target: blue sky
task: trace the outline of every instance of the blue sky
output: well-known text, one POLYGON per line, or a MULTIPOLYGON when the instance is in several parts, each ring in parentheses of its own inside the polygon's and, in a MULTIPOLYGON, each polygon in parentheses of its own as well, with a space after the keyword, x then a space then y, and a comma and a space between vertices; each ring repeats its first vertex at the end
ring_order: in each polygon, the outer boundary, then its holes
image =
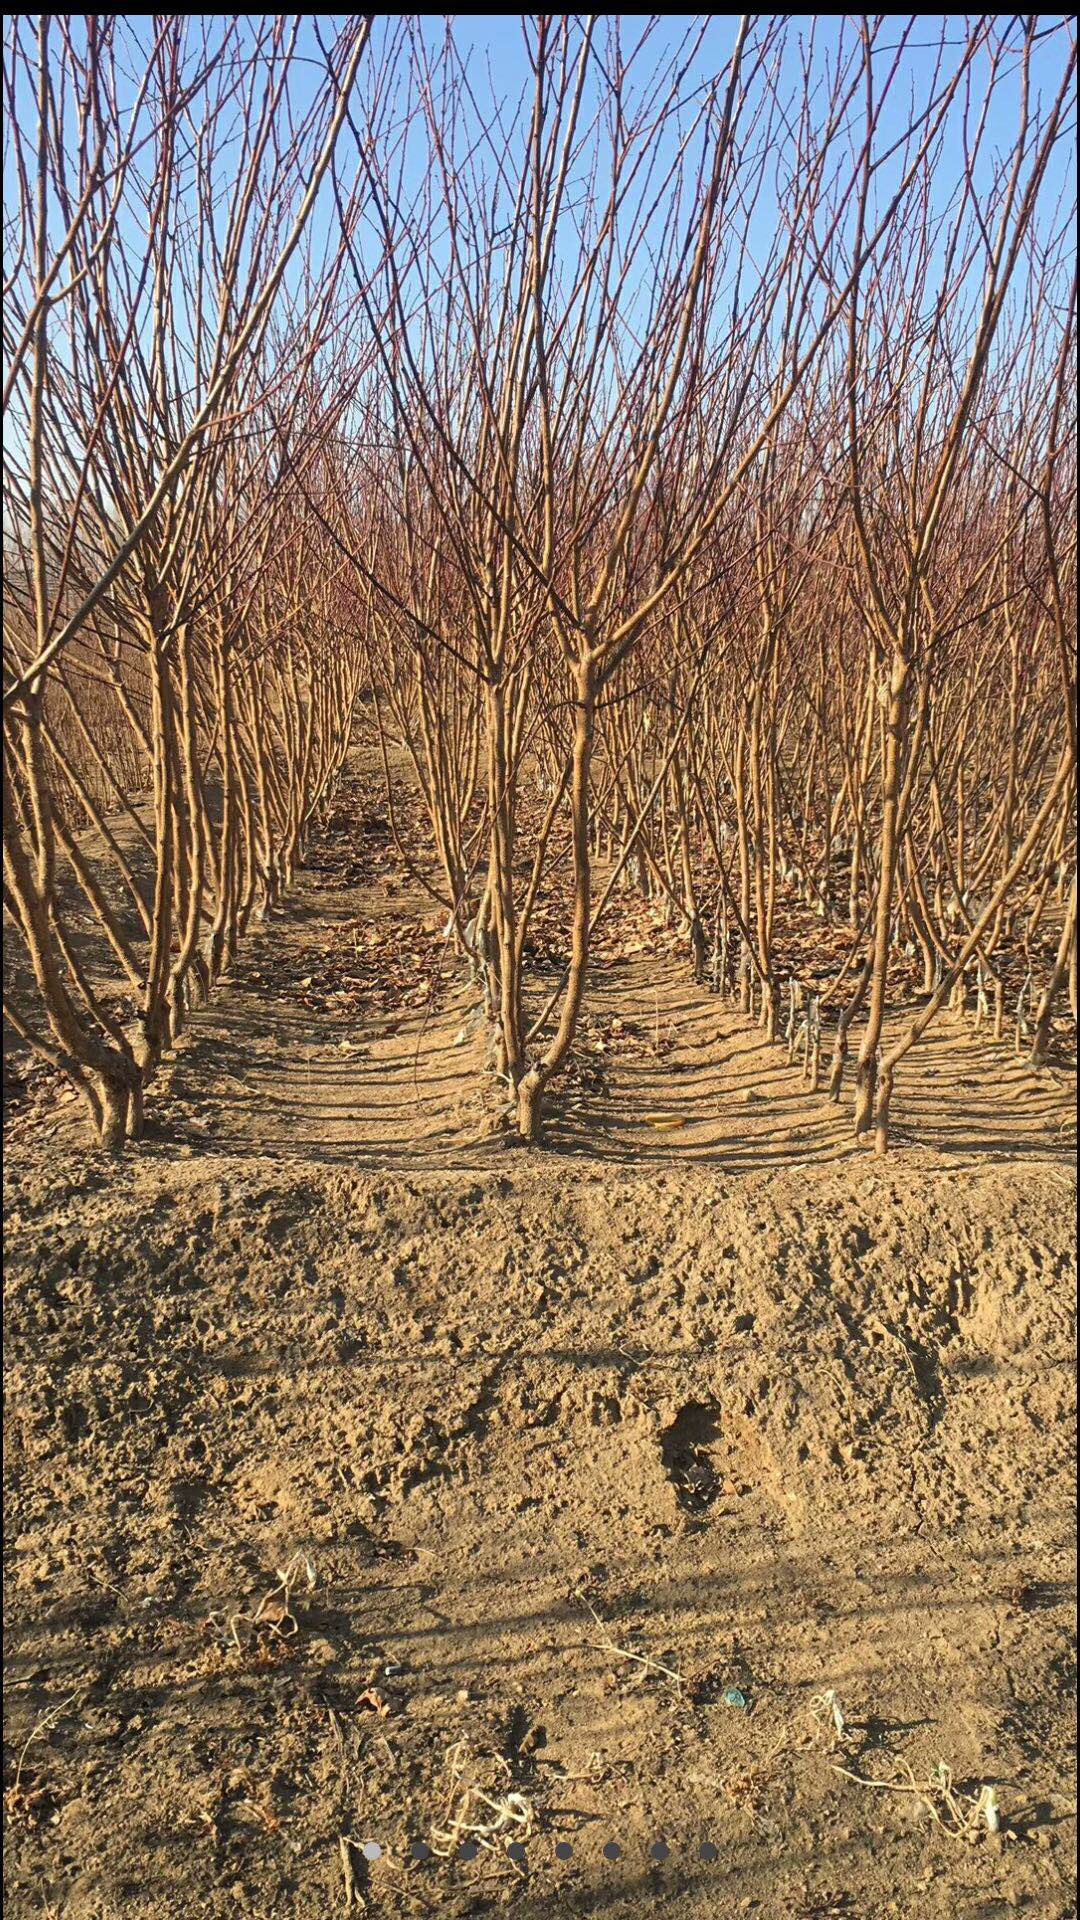
MULTIPOLYGON (((459 16, 417 15, 426 42, 433 51, 440 45, 448 20, 479 104, 499 98, 509 109, 532 84, 525 34, 536 37, 532 16, 459 16)), ((949 54, 955 55, 961 43, 962 21, 956 16, 886 16, 879 41, 875 64, 882 80, 905 22, 915 19, 911 40, 894 83, 882 118, 881 140, 899 136, 909 101, 925 95, 939 34, 944 24, 949 54)), ((674 52, 682 40, 704 27, 703 41, 685 81, 685 90, 725 69, 734 42, 737 16, 598 16, 597 43, 618 22, 625 48, 633 45, 651 18, 655 25, 644 67, 674 52)), ((754 33, 785 17, 788 23, 787 67, 794 82, 802 43, 815 43, 813 69, 819 76, 836 51, 842 32, 851 35, 854 17, 795 15, 755 17, 754 33)), ((294 94, 302 101, 323 62, 319 43, 329 46, 347 16, 301 16, 299 50, 304 57, 294 75, 294 94)), ((1068 28, 1065 16, 1042 16, 1033 70, 1035 93, 1053 94, 1061 74, 1068 28)), ((1015 69, 994 92, 985 159, 1010 147, 1018 124, 1019 76, 1015 69)), ((372 55, 398 31, 403 16, 377 16, 373 32, 372 55)), ((1065 191, 1072 171, 1069 142, 1059 148, 1055 185, 1065 191)), ((150 44, 150 17, 136 15, 122 27, 144 45, 150 44)), ((972 78, 975 97, 980 96, 988 65, 985 53, 975 62, 972 78)), ((996 16, 993 30, 1020 38, 1015 16, 996 16)), ((19 74, 15 95, 29 111, 31 104, 27 81, 19 74)), ((955 181, 957 169, 941 169, 940 190, 947 193, 955 181)), ((33 32, 37 17, 24 15, 24 31, 33 32)), ((189 16, 194 30, 212 17, 189 16)), ((328 196, 324 196, 320 215, 327 218, 328 196)), ((239 25, 242 39, 247 23, 241 15, 239 25)), ((79 16, 72 16, 73 30, 77 36, 79 16)), ((5 147, 5 190, 7 186, 8 155, 5 147)))
MULTIPOLYGON (((497 100, 509 116, 524 95, 524 126, 519 119, 510 168, 512 174, 525 130, 532 82, 526 33, 536 42, 532 16, 447 17, 480 113, 497 100)), ((596 47, 602 52, 607 35, 619 24, 624 52, 635 44, 651 18, 655 28, 642 64, 642 78, 684 43, 702 37, 682 82, 690 113, 703 85, 726 69, 737 30, 737 16, 611 16, 598 16, 596 47)), ((956 16, 886 16, 874 55, 878 86, 882 85, 905 23, 915 22, 883 113, 878 142, 881 150, 902 136, 912 102, 921 103, 933 85, 933 64, 941 30, 945 29, 947 61, 957 57, 963 26, 956 16)), ((811 75, 821 81, 843 44, 853 45, 854 17, 755 16, 751 34, 768 33, 782 17, 788 21, 784 61, 789 80, 796 86, 803 49, 812 45, 811 75)), ((1012 148, 1019 118, 1019 62, 1009 59, 993 95, 981 165, 984 180, 998 157, 1012 148)), ((301 107, 317 83, 323 54, 345 23, 346 16, 301 16, 294 98, 301 107)), ((1067 30, 1064 16, 1043 16, 1032 71, 1034 93, 1050 96, 1057 90, 1065 55, 1067 30)), ((1068 218, 1072 208, 1075 123, 1058 149, 1044 201, 1044 220, 1068 218)), ((764 255, 774 238, 779 214, 774 183, 767 174, 749 235, 753 252, 764 255)), ((955 192, 962 172, 957 117, 934 184, 943 209, 955 192)), ((336 246, 337 224, 332 196, 324 190, 311 226, 313 253, 336 246)), ((409 193, 420 190, 428 167, 428 151, 421 127, 411 137, 404 177, 409 193)), ((380 49, 400 32, 403 16, 376 17, 368 76, 377 69, 380 49)), ((147 46, 152 28, 147 16, 135 16, 120 29, 132 38, 130 66, 138 66, 138 45, 147 46)), ((447 30, 446 16, 418 15, 427 48, 435 55, 447 30)), ((980 101, 990 61, 984 51, 974 63, 971 78, 973 102, 980 101)), ((994 37, 1007 36, 1019 47, 1017 16, 992 16, 994 37)), ((29 113, 32 82, 20 72, 16 78, 16 99, 29 113)), ((249 45, 261 17, 239 17, 239 38, 249 45)), ((341 145, 341 170, 348 175, 356 161, 348 134, 341 145)), ((861 99, 853 110, 851 140, 861 137, 861 99)), ((899 161, 882 171, 879 191, 886 193, 899 161)), ((192 37, 215 16, 190 16, 192 37)), ((228 155, 222 152, 222 194, 229 191, 228 155)), ((24 33, 31 38, 37 19, 24 16, 24 33)), ((481 169, 490 172, 495 161, 489 153, 481 169)), ((81 17, 72 16, 72 30, 77 36, 81 17)), ((660 139, 673 141, 673 125, 660 139)), ((572 250, 572 232, 564 244, 572 250)))

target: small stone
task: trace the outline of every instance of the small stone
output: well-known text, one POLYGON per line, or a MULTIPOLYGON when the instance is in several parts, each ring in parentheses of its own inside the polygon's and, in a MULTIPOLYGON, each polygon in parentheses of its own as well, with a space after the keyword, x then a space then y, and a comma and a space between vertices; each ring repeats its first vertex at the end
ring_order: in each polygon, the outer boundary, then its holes
POLYGON ((61 1827, 65 1831, 77 1825, 82 1818, 88 1814, 89 1810, 87 1801, 81 1797, 74 1797, 67 1801, 54 1817, 54 1823, 61 1827))

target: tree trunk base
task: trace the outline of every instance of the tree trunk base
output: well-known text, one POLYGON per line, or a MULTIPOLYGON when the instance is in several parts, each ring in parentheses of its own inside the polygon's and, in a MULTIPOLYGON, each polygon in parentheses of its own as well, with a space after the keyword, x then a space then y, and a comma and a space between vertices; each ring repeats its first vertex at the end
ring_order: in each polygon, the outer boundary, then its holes
POLYGON ((105 1152, 118 1155, 122 1152, 128 1135, 130 1092, 128 1085, 102 1075, 98 1077, 97 1090, 100 1103, 100 1117, 98 1121, 99 1143, 105 1152))
POLYGON ((878 1157, 886 1157, 889 1141, 890 1111, 893 1088, 893 1073, 885 1069, 880 1076, 878 1090, 875 1127, 875 1151, 878 1157))
POLYGON ((875 1059, 860 1061, 857 1072, 854 1124, 854 1133, 857 1138, 868 1132, 873 1124, 877 1078, 877 1068, 875 1059))
POLYGON ((701 984, 705 981, 707 954, 705 936, 699 919, 695 917, 691 923, 690 934, 691 957, 693 978, 696 984, 701 984))
POLYGON ((542 1088, 533 1073, 528 1073, 520 1083, 517 1092, 517 1131, 520 1138, 527 1143, 538 1143, 541 1137, 542 1123, 542 1088))
POLYGON ((848 1045, 846 1031, 840 1030, 837 1035, 831 1062, 829 1089, 829 1097, 832 1103, 836 1104, 840 1101, 848 1052, 848 1045))

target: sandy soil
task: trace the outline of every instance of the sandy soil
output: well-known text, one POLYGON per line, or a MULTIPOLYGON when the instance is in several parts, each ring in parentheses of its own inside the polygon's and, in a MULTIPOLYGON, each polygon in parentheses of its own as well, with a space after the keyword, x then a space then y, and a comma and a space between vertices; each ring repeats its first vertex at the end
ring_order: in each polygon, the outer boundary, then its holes
POLYGON ((961 1917, 1074 1914, 1073 1176, 1070 1088, 948 1022, 897 1088, 898 1151, 882 1166, 849 1139, 849 1123, 746 1021, 694 986, 669 952, 626 953, 598 975, 583 1062, 543 1153, 510 1149, 476 1077, 483 1037, 429 902, 400 872, 356 764, 290 904, 263 928, 169 1065, 143 1153, 114 1168, 80 1149, 76 1116, 42 1084, 8 1129, 6 1890, 16 1916, 181 1920, 181 1916, 514 1915, 961 1917), (960 1809, 993 1784, 1002 1831, 956 1839, 934 1776, 952 1768, 960 1809), (499 1831, 468 1860, 459 1843, 484 1824, 499 1831))

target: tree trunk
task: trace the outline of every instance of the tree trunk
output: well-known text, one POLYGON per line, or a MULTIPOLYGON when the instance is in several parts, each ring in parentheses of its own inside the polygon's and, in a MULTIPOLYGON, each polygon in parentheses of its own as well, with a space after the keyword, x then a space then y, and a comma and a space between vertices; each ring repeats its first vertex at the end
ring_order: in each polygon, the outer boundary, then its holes
POLYGON ((1075 945, 1077 906, 1077 882, 1074 874, 1069 902, 1056 955, 1054 968, 1040 1001, 1035 1023, 1035 1030, 1030 1058, 1033 1065, 1042 1065, 1049 1051, 1054 1003, 1070 966, 1070 955, 1075 945))
POLYGON ((870 1011, 859 1054, 856 1078, 855 1132, 858 1137, 870 1128, 873 1117, 877 1077, 877 1059, 885 1015, 897 854, 897 833, 902 764, 907 713, 908 665, 901 655, 895 654, 889 681, 883 777, 883 811, 880 846, 880 866, 870 987, 870 1011))

